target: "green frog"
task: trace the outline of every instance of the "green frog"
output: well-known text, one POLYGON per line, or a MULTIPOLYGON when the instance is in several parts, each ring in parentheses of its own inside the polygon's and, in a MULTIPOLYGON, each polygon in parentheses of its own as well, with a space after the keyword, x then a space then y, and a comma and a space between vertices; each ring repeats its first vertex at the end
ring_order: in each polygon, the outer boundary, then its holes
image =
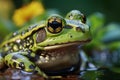
POLYGON ((80 57, 79 50, 79 46, 80 46, 91 41, 91 37, 90 28, 85 22, 86 22, 85 16, 79 11, 77 10, 73 10, 69 12, 65 18, 57 14, 54 14, 49 17, 48 18, 48 19, 41 21, 40 22, 33 25, 28 26, 13 33, 6 37, 4 41, 1 43, 0 48, 0 70, 7 69, 4 67, 8 66, 7 67, 13 68, 27 72, 30 72, 38 74, 39 74, 47 79, 48 75, 59 75, 71 73, 76 71, 79 70, 80 66, 83 62, 82 58, 80 57))

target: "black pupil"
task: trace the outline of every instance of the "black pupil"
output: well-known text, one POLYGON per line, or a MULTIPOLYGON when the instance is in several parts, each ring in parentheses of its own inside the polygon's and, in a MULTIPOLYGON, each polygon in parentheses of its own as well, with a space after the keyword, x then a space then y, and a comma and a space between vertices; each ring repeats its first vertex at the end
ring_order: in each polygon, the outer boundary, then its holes
POLYGON ((53 23, 48 23, 48 25, 54 29, 54 30, 59 27, 62 27, 62 24, 56 21, 51 22, 53 23))

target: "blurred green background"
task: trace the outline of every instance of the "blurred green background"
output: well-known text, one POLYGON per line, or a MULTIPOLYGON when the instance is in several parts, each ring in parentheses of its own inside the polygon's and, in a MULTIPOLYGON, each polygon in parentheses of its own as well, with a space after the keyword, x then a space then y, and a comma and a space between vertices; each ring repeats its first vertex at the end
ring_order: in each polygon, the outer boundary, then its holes
MULTIPOLYGON (((42 0, 43 6, 44 4, 45 9, 55 9, 59 10, 62 14, 66 14, 68 12, 73 9, 77 9, 82 11, 82 12, 88 16, 89 15, 95 12, 100 12, 106 15, 106 18, 107 22, 112 22, 110 21, 114 22, 112 21, 116 22, 120 22, 120 16, 119 18, 120 10, 120 0, 42 0)), ((21 7, 21 4, 25 1, 32 1, 30 0, 18 0, 20 1, 16 0, 13 0, 16 5, 16 9, 17 8, 21 7)))
POLYGON ((46 8, 53 8, 57 9, 62 13, 66 14, 68 12, 73 9, 77 9, 82 11, 82 12, 88 16, 89 15, 95 12, 100 12, 104 14, 105 14, 107 22, 111 22, 112 21, 116 22, 120 22, 120 18, 119 16, 120 12, 119 8, 120 10, 120 6, 119 3, 120 5, 120 0, 53 0, 49 1, 47 0, 43 0, 43 2, 46 8))

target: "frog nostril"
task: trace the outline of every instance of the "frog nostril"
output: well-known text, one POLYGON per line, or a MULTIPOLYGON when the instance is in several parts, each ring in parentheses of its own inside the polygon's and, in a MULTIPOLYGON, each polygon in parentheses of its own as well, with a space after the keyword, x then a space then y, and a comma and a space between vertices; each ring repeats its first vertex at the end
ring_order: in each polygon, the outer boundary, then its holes
POLYGON ((76 27, 76 31, 81 31, 81 28, 80 27, 76 27))
POLYGON ((76 27, 76 31, 83 31, 81 32, 85 33, 85 29, 84 31, 81 27, 76 27))
POLYGON ((70 35, 70 39, 71 38, 74 36, 70 35))

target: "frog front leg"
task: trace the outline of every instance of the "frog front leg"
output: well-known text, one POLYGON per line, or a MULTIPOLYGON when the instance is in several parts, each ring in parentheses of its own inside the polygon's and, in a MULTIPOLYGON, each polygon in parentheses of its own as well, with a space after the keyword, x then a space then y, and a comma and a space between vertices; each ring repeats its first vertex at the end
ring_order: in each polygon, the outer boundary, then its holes
POLYGON ((6 65, 12 68, 16 68, 27 72, 34 72, 32 73, 36 72, 42 76, 46 78, 47 78, 46 74, 42 72, 39 68, 40 67, 38 67, 26 57, 27 56, 21 55, 25 53, 26 55, 26 52, 13 52, 15 53, 11 53, 5 56, 4 60, 6 65))
POLYGON ((80 69, 81 71, 88 70, 97 70, 96 66, 90 61, 89 60, 86 54, 83 50, 78 51, 80 52, 81 62, 82 62, 81 65, 80 69))

